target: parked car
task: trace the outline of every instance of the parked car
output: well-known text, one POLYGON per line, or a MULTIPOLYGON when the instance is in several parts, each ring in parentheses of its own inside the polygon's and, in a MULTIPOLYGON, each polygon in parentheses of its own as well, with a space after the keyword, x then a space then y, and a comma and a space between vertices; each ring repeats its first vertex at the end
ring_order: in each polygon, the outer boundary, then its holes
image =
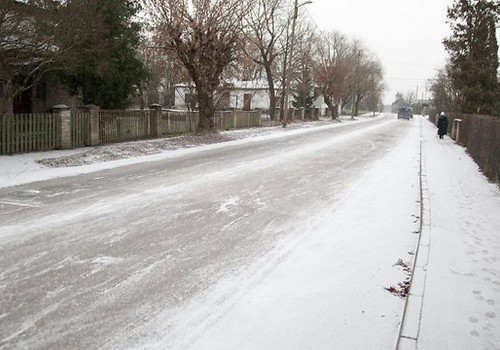
POLYGON ((399 109, 397 118, 399 119, 401 118, 409 120, 411 118, 413 118, 413 109, 410 107, 403 107, 399 109))

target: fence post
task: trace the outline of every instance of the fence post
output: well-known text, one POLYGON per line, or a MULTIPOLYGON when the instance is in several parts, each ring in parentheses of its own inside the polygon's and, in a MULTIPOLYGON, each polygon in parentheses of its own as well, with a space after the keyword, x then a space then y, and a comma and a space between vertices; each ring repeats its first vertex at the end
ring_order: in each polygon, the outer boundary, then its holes
POLYGON ((162 112, 162 106, 158 104, 154 104, 150 105, 150 107, 151 112, 150 119, 151 131, 151 135, 152 137, 156 137, 160 134, 159 130, 160 124, 160 120, 162 112))
POLYGON ((60 149, 70 149, 72 145, 71 130, 71 113, 70 109, 67 105, 62 104, 51 107, 56 115, 57 125, 57 136, 58 138, 57 143, 60 149))
POLYGON ((453 120, 451 132, 451 139, 456 140, 456 127, 457 125, 456 120, 457 119, 453 120))
POLYGON ((171 122, 170 113, 171 115, 170 111, 167 111, 167 128, 166 132, 167 134, 171 133, 171 122))
POLYGON ((90 146, 95 146, 100 144, 100 126, 99 111, 99 107, 91 104, 84 106, 84 111, 89 114, 89 138, 90 146))
MULTIPOLYGON (((460 136, 460 132, 462 121, 461 119, 456 119, 454 120, 454 124, 453 126, 455 130, 455 141, 459 142, 460 136)), ((453 129, 452 132, 453 134, 453 129)))

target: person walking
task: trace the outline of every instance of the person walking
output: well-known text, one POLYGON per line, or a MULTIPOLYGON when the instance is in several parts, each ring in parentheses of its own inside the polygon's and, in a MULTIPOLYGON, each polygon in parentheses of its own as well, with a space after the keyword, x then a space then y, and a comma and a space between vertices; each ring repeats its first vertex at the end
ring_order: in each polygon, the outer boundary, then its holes
POLYGON ((445 134, 447 134, 448 126, 448 119, 445 113, 443 112, 442 111, 439 117, 437 125, 438 129, 438 134, 440 139, 443 139, 445 134))

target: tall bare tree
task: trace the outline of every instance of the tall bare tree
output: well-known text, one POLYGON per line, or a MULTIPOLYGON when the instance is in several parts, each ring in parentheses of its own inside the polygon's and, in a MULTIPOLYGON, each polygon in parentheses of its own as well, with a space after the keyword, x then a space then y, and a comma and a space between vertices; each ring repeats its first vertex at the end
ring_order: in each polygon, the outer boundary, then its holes
POLYGON ((248 27, 247 38, 250 47, 246 51, 249 56, 259 65, 264 69, 268 85, 269 93, 269 113, 271 120, 275 120, 275 112, 277 103, 275 86, 276 76, 275 60, 280 55, 279 38, 286 34, 287 22, 283 21, 284 7, 285 0, 257 0, 253 9, 245 19, 248 27))
POLYGON ((145 6, 154 22, 154 28, 159 39, 158 46, 162 46, 165 50, 176 55, 188 72, 196 88, 200 114, 199 131, 212 131, 214 127, 215 102, 214 100, 215 94, 221 83, 221 76, 226 68, 237 59, 242 49, 243 42, 242 38, 243 26, 242 20, 246 15, 251 7, 249 2, 238 0, 144 0, 145 6))
POLYGON ((368 67, 365 83, 366 90, 365 95, 365 99, 366 105, 370 111, 374 113, 378 110, 382 103, 382 94, 384 89, 383 76, 383 72, 382 67, 378 61, 373 61, 368 67))
POLYGON ((296 32, 294 56, 290 68, 290 82, 289 82, 293 98, 292 105, 295 107, 310 107, 314 101, 314 80, 313 73, 315 64, 314 59, 314 54, 315 44, 318 40, 318 36, 311 24, 306 21, 300 21, 296 32))
POLYGON ((352 42, 344 35, 337 32, 332 32, 321 37, 316 48, 317 52, 317 59, 314 72, 315 80, 324 99, 325 104, 328 106, 332 119, 338 118, 338 111, 339 107, 349 96, 349 87, 353 82, 348 80, 352 75, 354 68, 352 42))
POLYGON ((449 112, 453 111, 457 111, 458 104, 457 101, 460 95, 458 91, 454 87, 451 76, 451 66, 449 62, 444 67, 439 70, 435 78, 429 81, 430 85, 430 91, 432 95, 432 103, 433 107, 440 111, 445 111, 449 112))
POLYGON ((351 85, 356 88, 353 92, 354 104, 354 109, 353 114, 354 116, 359 114, 359 108, 360 104, 364 99, 368 99, 367 104, 372 112, 375 110, 380 101, 382 90, 383 92, 383 72, 382 65, 375 56, 369 54, 367 50, 360 50, 355 57, 354 77, 354 84, 351 85))

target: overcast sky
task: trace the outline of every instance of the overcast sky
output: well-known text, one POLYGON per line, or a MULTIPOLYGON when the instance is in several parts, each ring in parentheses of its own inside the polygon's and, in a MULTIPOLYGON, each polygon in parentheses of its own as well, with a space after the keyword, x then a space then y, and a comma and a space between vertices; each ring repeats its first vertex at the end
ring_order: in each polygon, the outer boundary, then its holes
MULTIPOLYGON (((383 65, 386 87, 384 95, 384 103, 392 103, 397 92, 407 93, 412 91, 416 94, 418 86, 419 99, 426 94, 427 79, 434 78, 438 69, 444 66, 447 56, 442 41, 450 32, 446 17, 447 7, 452 5, 453 0, 350 0, 346 1, 336 0, 313 0, 311 4, 305 5, 310 16, 319 29, 325 31, 336 30, 353 38, 360 39, 368 49, 378 56, 383 65)), ((299 4, 306 1, 299 0, 299 4)))

